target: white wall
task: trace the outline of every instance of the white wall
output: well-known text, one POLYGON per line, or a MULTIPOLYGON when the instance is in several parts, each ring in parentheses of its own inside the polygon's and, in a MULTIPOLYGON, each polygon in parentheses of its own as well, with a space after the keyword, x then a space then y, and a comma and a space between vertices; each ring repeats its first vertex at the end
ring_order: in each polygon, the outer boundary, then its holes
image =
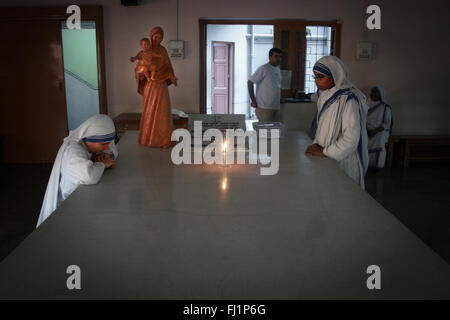
MULTIPOLYGON (((394 133, 401 134, 414 133, 419 134, 450 133, 450 111, 447 100, 447 83, 443 75, 450 69, 450 47, 448 43, 448 22, 450 18, 450 0, 417 1, 407 0, 376 0, 382 11, 382 31, 370 31, 365 28, 366 8, 373 1, 365 0, 281 0, 277 1, 269 0, 180 0, 180 38, 187 41, 186 59, 172 62, 179 80, 179 87, 170 87, 170 93, 174 106, 187 112, 199 112, 199 18, 278 18, 323 20, 342 19, 341 57, 348 65, 352 81, 367 93, 371 85, 381 85, 386 87, 395 119, 394 133), (375 58, 371 61, 357 61, 355 57, 357 41, 372 41, 375 47, 375 58)), ((95 0, 88 3, 104 5, 106 63, 108 106, 110 115, 115 116, 123 112, 137 110, 142 98, 137 94, 133 73, 134 65, 127 59, 139 50, 139 39, 148 35, 152 26, 161 25, 165 31, 165 40, 162 45, 167 45, 168 40, 176 38, 176 0, 141 0, 142 5, 135 7, 122 7, 119 1, 95 0)), ((66 0, 2 0, 1 6, 68 5, 66 0)), ((80 0, 71 0, 70 4, 87 3, 80 0)))

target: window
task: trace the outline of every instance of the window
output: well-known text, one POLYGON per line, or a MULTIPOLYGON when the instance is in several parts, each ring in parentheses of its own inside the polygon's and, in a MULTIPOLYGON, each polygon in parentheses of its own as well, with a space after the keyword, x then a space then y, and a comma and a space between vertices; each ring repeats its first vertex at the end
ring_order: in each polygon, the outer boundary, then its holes
POLYGON ((331 27, 327 26, 306 26, 306 51, 305 74, 305 78, 304 89, 305 93, 311 93, 317 91, 317 88, 313 76, 313 67, 317 60, 324 56, 330 55, 331 51, 331 27))
POLYGON ((315 23, 302 21, 291 21, 287 24, 275 24, 275 34, 274 45, 280 48, 283 52, 283 60, 280 67, 283 74, 291 75, 290 82, 290 86, 282 88, 282 95, 285 99, 294 97, 298 91, 303 91, 306 93, 316 92, 317 88, 314 81, 312 68, 317 60, 326 55, 333 55, 338 53, 337 47, 338 41, 337 37, 340 25, 336 22, 319 22, 315 23))

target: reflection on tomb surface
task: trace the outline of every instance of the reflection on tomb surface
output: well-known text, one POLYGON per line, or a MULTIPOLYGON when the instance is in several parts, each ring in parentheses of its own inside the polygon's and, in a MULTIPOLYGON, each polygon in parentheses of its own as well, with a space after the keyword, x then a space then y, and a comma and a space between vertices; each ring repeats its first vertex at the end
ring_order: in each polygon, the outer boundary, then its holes
POLYGON ((347 176, 331 159, 305 157, 304 150, 311 141, 304 132, 288 133, 286 139, 280 142, 280 170, 276 176, 260 176, 259 165, 175 165, 171 163, 170 150, 143 147, 137 144, 137 132, 128 131, 118 145, 120 153, 115 168, 106 171, 99 185, 81 186, 0 265, 0 297, 59 298, 73 298, 73 292, 60 289, 66 280, 64 271, 68 264, 76 263, 83 266, 86 284, 77 294, 79 298, 216 299, 353 299, 450 298, 448 264, 438 256, 347 176), (366 289, 366 267, 376 263, 389 273, 383 280, 384 288, 375 294, 366 289))

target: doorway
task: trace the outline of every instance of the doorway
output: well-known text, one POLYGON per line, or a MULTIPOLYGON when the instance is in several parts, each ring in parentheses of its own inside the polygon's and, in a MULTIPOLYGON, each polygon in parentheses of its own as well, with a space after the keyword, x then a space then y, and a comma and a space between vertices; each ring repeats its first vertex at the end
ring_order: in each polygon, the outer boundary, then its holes
POLYGON ((226 42, 212 41, 211 50, 211 60, 212 64, 211 69, 211 114, 233 114, 233 109, 232 102, 233 98, 234 60, 234 42, 226 42))
POLYGON ((98 85, 96 28, 95 21, 81 21, 81 29, 68 29, 65 20, 61 24, 65 88, 67 114, 68 130, 75 130, 79 125, 92 116, 99 113, 99 90, 98 85))
POLYGON ((61 42, 60 35, 54 31, 59 29, 58 21, 34 21, 20 20, 10 21, 0 20, 0 36, 2 40, 2 50, 0 50, 0 86, 2 90, 0 101, 2 115, 0 119, 0 136, 2 136, 2 162, 9 163, 33 163, 52 162, 63 139, 67 134, 67 120, 66 116, 61 42))
MULTIPOLYGON (((66 13, 66 7, 16 7, 0 8, 0 35, 4 49, 0 51, 0 86, 2 90, 0 101, 2 115, 0 119, 0 163, 52 163, 63 140, 67 136, 69 131, 95 113, 107 113, 103 40, 103 29, 102 6, 81 6, 82 19, 92 23, 96 27, 90 31, 95 34, 93 51, 89 53, 97 58, 89 67, 97 82, 97 91, 92 100, 97 104, 86 113, 79 105, 75 108, 70 108, 70 101, 81 100, 85 97, 84 93, 68 91, 69 81, 64 70, 68 59, 63 53, 64 31, 61 24, 71 15, 66 13), (74 120, 70 110, 80 118, 74 120)), ((87 50, 84 42, 80 49, 87 50)))
POLYGON ((268 52, 273 47, 274 35, 273 25, 227 24, 206 24, 206 51, 206 59, 201 62, 205 65, 206 75, 206 114, 245 114, 247 120, 255 118, 254 109, 250 105, 250 99, 248 94, 247 83, 248 78, 255 72, 258 67, 268 62, 268 52))

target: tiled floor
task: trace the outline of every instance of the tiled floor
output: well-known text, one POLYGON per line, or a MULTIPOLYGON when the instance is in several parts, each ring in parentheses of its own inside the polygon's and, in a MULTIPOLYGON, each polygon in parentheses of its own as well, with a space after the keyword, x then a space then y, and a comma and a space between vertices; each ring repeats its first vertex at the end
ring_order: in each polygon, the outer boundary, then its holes
MULTIPOLYGON (((387 170, 381 174, 369 173, 366 178, 366 190, 388 210, 440 255, 450 263, 450 168, 444 167, 442 168, 423 168, 393 169, 387 170)), ((51 169, 51 165, 9 165, 0 167, 2 182, 0 212, 0 262, 5 257, 29 234, 34 230, 48 179, 51 169)))

